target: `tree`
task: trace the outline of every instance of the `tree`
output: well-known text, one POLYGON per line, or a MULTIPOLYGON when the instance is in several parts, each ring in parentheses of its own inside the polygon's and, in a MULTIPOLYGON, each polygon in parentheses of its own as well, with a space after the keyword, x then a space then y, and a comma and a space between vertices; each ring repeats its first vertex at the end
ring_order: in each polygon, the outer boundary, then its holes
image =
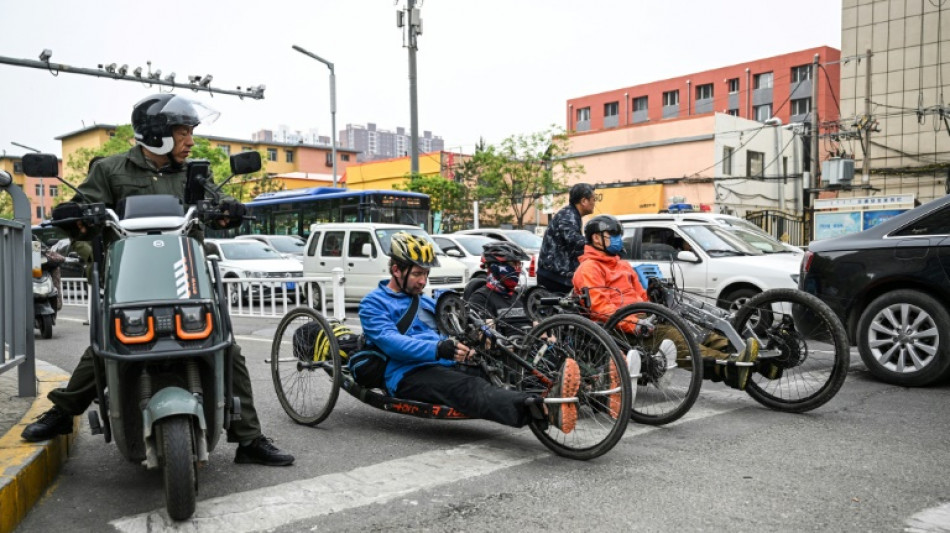
POLYGON ((523 135, 514 135, 503 140, 499 147, 491 146, 473 156, 473 170, 477 177, 479 200, 495 211, 499 220, 514 219, 514 224, 519 228, 523 227, 526 215, 544 196, 561 192, 572 177, 583 173, 583 167, 567 159, 568 139, 563 130, 553 126, 545 131, 523 135))

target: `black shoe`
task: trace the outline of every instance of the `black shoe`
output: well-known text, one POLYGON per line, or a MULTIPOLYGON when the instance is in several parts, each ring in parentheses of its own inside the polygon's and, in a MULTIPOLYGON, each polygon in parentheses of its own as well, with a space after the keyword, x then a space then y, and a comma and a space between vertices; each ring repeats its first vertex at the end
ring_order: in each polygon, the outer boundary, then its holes
POLYGON ((57 407, 53 407, 38 417, 37 421, 30 424, 25 428, 21 434, 22 439, 29 442, 36 442, 48 440, 60 435, 70 434, 73 430, 73 416, 66 413, 57 407))
POLYGON ((286 466, 290 465, 294 462, 295 458, 291 455, 282 451, 273 445, 273 441, 262 435, 255 439, 247 446, 238 445, 234 461, 237 463, 247 464, 252 463, 268 466, 286 466))

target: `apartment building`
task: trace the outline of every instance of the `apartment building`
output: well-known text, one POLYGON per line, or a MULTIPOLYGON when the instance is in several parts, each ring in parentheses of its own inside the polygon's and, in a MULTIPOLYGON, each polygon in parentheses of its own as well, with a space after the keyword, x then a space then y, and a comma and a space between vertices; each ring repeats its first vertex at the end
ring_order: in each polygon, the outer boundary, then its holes
MULTIPOLYGON (((365 125, 346 124, 346 129, 339 132, 339 141, 342 146, 359 152, 357 160, 361 162, 396 158, 409 155, 411 144, 411 135, 402 127, 398 127, 393 131, 378 129, 375 123, 369 123, 365 125)), ((422 135, 418 137, 418 153, 441 152, 444 148, 444 142, 441 137, 435 136, 429 131, 423 131, 422 135)))

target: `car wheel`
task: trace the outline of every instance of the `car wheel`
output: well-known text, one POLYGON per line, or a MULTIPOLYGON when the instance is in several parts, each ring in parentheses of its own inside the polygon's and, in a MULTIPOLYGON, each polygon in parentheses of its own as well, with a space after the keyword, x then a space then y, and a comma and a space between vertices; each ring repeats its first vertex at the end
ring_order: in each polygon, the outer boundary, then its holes
POLYGON ((725 309, 733 313, 737 312, 748 300, 760 293, 758 290, 749 288, 740 288, 731 291, 723 295, 721 295, 717 303, 718 307, 725 309))
POLYGON ((231 283, 229 289, 226 285, 226 289, 229 294, 228 298, 231 306, 237 306, 241 301, 247 302, 247 296, 246 294, 237 283, 231 283))
POLYGON ((950 315, 941 303, 926 294, 912 290, 898 290, 883 295, 871 302, 863 312, 857 326, 856 339, 862 360, 872 375, 885 382, 905 386, 921 386, 935 382, 947 374, 950 367, 950 315))

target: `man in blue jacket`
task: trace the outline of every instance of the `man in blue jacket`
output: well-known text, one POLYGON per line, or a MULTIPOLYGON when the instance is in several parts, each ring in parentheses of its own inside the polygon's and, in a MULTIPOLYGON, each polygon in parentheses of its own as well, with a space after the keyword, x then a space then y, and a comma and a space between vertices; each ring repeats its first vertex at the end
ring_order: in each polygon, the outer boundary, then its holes
MULTIPOLYGON (((470 417, 490 420, 514 427, 521 427, 532 421, 551 423, 565 433, 572 431, 576 423, 577 407, 573 403, 545 405, 539 396, 492 386, 479 367, 458 364, 467 361, 474 353, 472 349, 440 334, 435 319, 435 301, 423 295, 430 268, 439 265, 432 245, 426 238, 399 231, 391 239, 390 279, 381 281, 378 287, 361 301, 359 314, 368 349, 376 349, 389 357, 385 375, 386 389, 396 397, 449 406, 470 417), (408 312, 416 312, 407 329, 400 333, 399 323, 408 312)), ((580 382, 580 370, 575 360, 569 358, 562 368, 560 380, 550 392, 549 397, 576 397, 580 382)))
POLYGON ((582 231, 582 217, 593 213, 596 199, 593 187, 586 183, 578 183, 571 187, 569 194, 569 204, 560 210, 552 217, 544 235, 538 261, 537 280, 539 286, 558 294, 570 294, 573 290, 572 276, 579 265, 579 257, 583 254, 586 241, 582 231))

